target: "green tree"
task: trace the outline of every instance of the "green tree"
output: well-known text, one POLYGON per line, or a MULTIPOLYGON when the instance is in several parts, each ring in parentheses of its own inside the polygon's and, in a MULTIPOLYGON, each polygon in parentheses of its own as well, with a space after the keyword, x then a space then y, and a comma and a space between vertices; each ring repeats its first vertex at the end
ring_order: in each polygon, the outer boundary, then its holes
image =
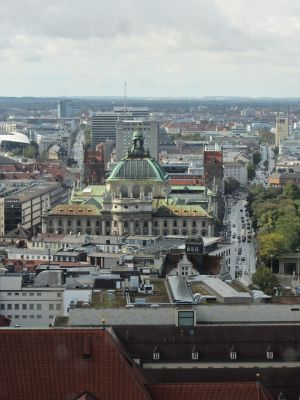
POLYGON ((270 131, 266 130, 261 130, 263 131, 259 131, 259 135, 260 143, 264 144, 268 144, 273 145, 275 142, 275 134, 270 131))
POLYGON ((240 187, 240 182, 239 182, 235 179, 230 177, 225 180, 225 194, 230 194, 239 189, 240 187))
POLYGON ((272 257, 276 257, 283 253, 286 247, 285 242, 286 239, 284 233, 274 232, 269 233, 260 233, 257 238, 258 241, 259 255, 266 265, 271 262, 272 257))
POLYGON ((262 291, 268 294, 272 294, 273 290, 278 284, 278 280, 276 276, 271 272, 269 268, 265 267, 261 267, 257 269, 257 270, 252 276, 252 284, 259 287, 262 291))
POLYGON ((23 156, 27 158, 34 159, 36 158, 36 152, 37 154, 36 147, 34 146, 30 145, 26 147, 23 152, 23 156))
POLYGON ((91 142, 92 144, 91 137, 91 129, 90 127, 86 127, 84 130, 85 147, 85 149, 90 149, 91 147, 91 142))
POLYGON ((248 163, 247 165, 248 179, 249 180, 253 180, 255 176, 255 168, 253 164, 252 163, 248 163))
POLYGON ((299 189, 296 185, 291 182, 288 182, 285 186, 283 190, 283 195, 288 198, 293 200, 300 199, 300 193, 299 189))
POLYGON ((253 164, 256 166, 260 163, 261 159, 261 153, 257 151, 253 153, 252 158, 253 164))

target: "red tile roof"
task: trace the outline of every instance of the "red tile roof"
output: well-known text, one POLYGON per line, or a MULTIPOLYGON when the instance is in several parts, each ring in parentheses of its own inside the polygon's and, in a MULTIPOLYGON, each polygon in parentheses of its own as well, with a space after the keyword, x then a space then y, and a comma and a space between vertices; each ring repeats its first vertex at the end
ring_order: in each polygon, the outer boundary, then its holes
POLYGON ((197 384, 193 383, 189 384, 156 384, 146 385, 151 395, 153 400, 182 400, 186 399, 191 400, 271 400, 274 398, 258 383, 237 383, 201 383, 197 384))
POLYGON ((0 334, 0 343, 1 365, 0 369, 1 399, 10 400, 74 400, 85 392, 99 400, 140 400, 151 399, 146 390, 137 378, 134 365, 123 355, 108 332, 100 329, 1 329, 0 334))

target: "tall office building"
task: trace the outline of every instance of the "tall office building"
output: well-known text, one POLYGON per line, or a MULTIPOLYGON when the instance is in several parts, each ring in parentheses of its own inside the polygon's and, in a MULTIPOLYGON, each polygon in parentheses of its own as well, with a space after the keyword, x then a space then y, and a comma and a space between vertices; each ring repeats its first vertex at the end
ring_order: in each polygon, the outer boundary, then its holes
POLYGON ((118 121, 128 120, 132 120, 136 118, 149 118, 149 109, 142 107, 115 107, 113 111, 105 112, 97 112, 92 115, 92 148, 95 149, 97 145, 101 143, 105 143, 107 139, 110 140, 116 141, 116 125, 118 121))
POLYGON ((154 159, 158 160, 159 131, 159 124, 157 121, 153 121, 138 119, 133 120, 126 120, 117 122, 116 133, 116 161, 119 161, 124 158, 127 154, 128 149, 131 147, 132 141, 133 132, 139 129, 142 133, 145 139, 145 148, 148 149, 151 155, 154 159))
POLYGON ((284 117, 280 116, 276 118, 275 140, 275 144, 278 148, 280 145, 281 140, 288 137, 289 133, 289 121, 288 117, 284 117))
POLYGON ((58 118, 73 118, 73 104, 72 100, 62 99, 60 99, 58 103, 58 118))

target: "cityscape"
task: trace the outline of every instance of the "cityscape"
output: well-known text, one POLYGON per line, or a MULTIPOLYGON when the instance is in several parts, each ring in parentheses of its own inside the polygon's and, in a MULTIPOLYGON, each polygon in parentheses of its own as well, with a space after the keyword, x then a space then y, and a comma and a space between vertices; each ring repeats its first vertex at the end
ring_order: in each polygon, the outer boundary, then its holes
POLYGON ((298 47, 300 8, 294 1, 196 0, 170 2, 88 0, 84 5, 75 0, 45 2, 13 0, 0 6, 2 21, 0 33, 0 352, 2 359, 0 370, 1 400, 300 400, 300 99, 298 47))

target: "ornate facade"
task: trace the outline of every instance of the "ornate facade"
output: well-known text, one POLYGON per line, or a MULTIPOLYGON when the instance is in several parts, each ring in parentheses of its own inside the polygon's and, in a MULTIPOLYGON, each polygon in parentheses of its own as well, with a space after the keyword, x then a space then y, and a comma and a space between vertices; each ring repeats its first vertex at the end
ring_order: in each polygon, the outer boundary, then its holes
POLYGON ((85 196, 80 205, 76 204, 60 205, 50 211, 43 214, 43 233, 69 233, 103 235, 123 235, 127 234, 142 235, 192 235, 199 234, 205 236, 214 236, 215 217, 213 215, 215 204, 213 197, 208 201, 210 210, 206 210, 196 202, 187 205, 184 200, 170 196, 171 188, 168 175, 163 172, 159 165, 144 148, 144 137, 138 129, 133 135, 131 148, 125 158, 117 164, 106 181, 105 190, 101 196, 93 197, 92 189, 85 192, 85 196))

